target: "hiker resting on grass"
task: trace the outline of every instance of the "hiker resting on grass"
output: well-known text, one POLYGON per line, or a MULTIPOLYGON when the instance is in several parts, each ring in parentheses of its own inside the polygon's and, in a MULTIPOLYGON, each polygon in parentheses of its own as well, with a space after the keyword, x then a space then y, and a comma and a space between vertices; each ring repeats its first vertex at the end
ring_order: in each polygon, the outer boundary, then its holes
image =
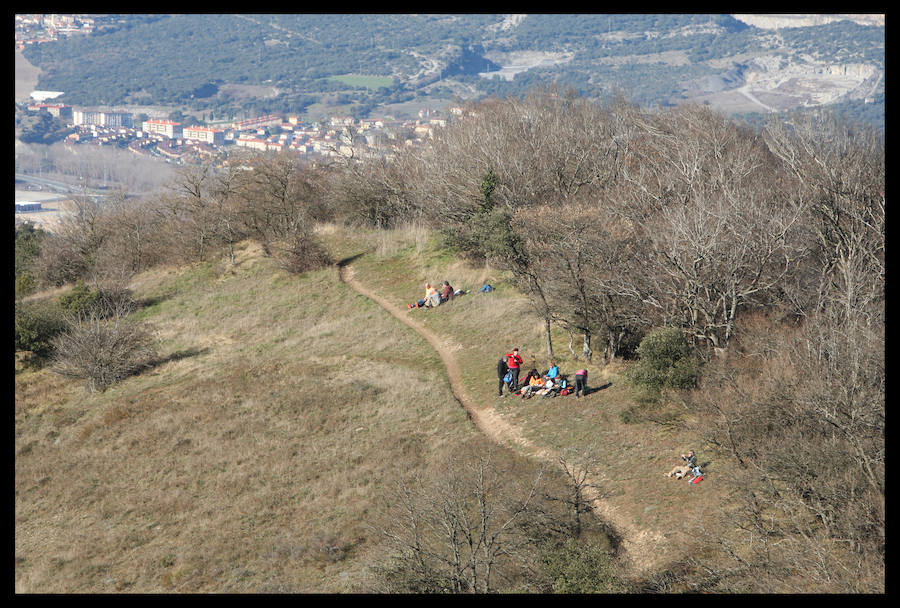
POLYGON ((544 388, 545 382, 541 376, 535 376, 530 379, 528 384, 523 386, 520 392, 521 398, 531 398, 536 393, 544 388))
POLYGON ((425 295, 423 299, 417 301, 415 305, 411 304, 407 304, 409 309, 418 308, 437 306, 440 302, 440 295, 435 288, 430 285, 432 284, 425 282, 425 295))
POLYGON ((519 373, 520 367, 524 361, 519 354, 519 348, 514 348, 511 353, 507 353, 505 356, 507 360, 508 369, 512 372, 512 378, 510 384, 510 389, 514 392, 518 389, 519 383, 519 373))
POLYGON ((443 283, 440 294, 440 303, 444 303, 454 296, 455 293, 453 288, 446 279, 443 283))
POLYGON ((552 396, 552 392, 556 387, 555 380, 545 377, 543 387, 539 390, 535 391, 535 394, 541 397, 552 396))
POLYGON ((550 360, 550 367, 546 374, 544 374, 544 379, 556 381, 559 375, 559 368, 555 360, 550 360))
POLYGON ((523 387, 528 386, 533 378, 540 378, 541 376, 536 368, 532 368, 525 377, 521 380, 521 384, 523 387))
POLYGON ((687 454, 688 455, 682 454, 681 457, 690 468, 693 476, 688 480, 686 475, 685 477, 689 482, 702 477, 702 473, 697 462, 697 458, 693 450, 689 450, 687 454))

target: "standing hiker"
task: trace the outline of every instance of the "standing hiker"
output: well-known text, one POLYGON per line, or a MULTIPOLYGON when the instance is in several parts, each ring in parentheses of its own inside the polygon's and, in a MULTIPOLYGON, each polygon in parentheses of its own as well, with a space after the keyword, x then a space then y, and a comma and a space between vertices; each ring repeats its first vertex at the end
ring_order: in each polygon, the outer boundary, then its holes
POLYGON ((505 356, 509 370, 512 374, 510 385, 511 390, 514 392, 518 389, 518 379, 520 367, 523 363, 523 359, 519 354, 519 348, 514 348, 511 353, 507 353, 505 356))
MULTIPOLYGON (((498 396, 503 396, 503 387, 508 384, 511 378, 507 378, 509 371, 506 356, 498 360, 497 371, 499 383, 498 384, 498 396)), ((512 391, 512 389, 508 387, 508 390, 512 391)))
POLYGON ((587 377, 588 373, 586 369, 582 369, 575 372, 575 396, 578 397, 582 396, 586 396, 586 385, 587 377))

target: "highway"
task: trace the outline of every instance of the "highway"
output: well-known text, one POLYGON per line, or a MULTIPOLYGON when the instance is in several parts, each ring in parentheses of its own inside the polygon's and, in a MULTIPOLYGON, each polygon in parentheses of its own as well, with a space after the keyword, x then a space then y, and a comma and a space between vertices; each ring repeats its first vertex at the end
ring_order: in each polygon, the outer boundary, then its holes
MULTIPOLYGON (((76 185, 32 175, 28 175, 16 173, 15 180, 36 185, 40 187, 43 192, 51 191, 70 196, 90 196, 96 199, 111 196, 119 193, 116 189, 102 190, 81 187, 76 185)), ((139 195, 135 193, 128 193, 125 197, 130 198, 139 195)))
POLYGON ((109 192, 98 191, 89 189, 80 188, 74 185, 41 177, 16 173, 15 176, 16 181, 20 181, 38 185, 42 188, 64 193, 71 194, 77 193, 82 194, 105 195, 109 192))

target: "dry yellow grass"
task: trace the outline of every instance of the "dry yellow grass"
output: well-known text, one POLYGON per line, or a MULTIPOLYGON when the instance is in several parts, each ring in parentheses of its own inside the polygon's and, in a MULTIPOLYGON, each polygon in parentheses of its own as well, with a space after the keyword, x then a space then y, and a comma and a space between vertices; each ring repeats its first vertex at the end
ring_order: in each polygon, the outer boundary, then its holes
MULTIPOLYGON (((389 256, 365 256, 353 262, 355 277, 403 309, 406 302, 421 296, 423 280, 449 280, 453 286, 473 292, 435 310, 414 310, 407 312, 436 334, 453 353, 460 367, 464 389, 481 407, 497 413, 530 448, 520 451, 533 457, 550 457, 564 449, 593 447, 605 454, 606 465, 596 475, 605 496, 598 504, 598 514, 617 528, 623 537, 632 574, 640 577, 677 561, 697 545, 691 528, 684 525, 684 513, 708 513, 726 503, 724 486, 715 484, 715 477, 729 475, 729 463, 712 462, 710 481, 695 485, 669 479, 663 474, 680 461, 679 455, 692 448, 701 450, 702 421, 682 407, 680 426, 660 426, 649 422, 625 424, 621 413, 635 405, 637 395, 623 381, 627 364, 617 361, 604 365, 598 358, 592 365, 576 359, 568 350, 568 335, 554 331, 555 358, 564 374, 585 366, 589 371, 589 387, 612 385, 581 400, 568 397, 523 400, 510 396, 497 398, 496 360, 515 346, 519 347, 527 368, 534 366, 543 372, 549 367, 542 326, 526 298, 509 287, 509 276, 463 265, 435 246, 433 239, 426 248, 418 246, 420 236, 401 228, 390 235, 377 234, 380 243, 394 239, 389 256), (486 295, 476 291, 487 280, 498 289, 486 295)), ((366 236, 359 234, 356 241, 364 241, 366 236)))
MULTIPOLYGON (((367 526, 378 516, 377 500, 400 472, 426 469, 445 455, 482 440, 452 395, 439 355, 419 335, 340 281, 335 267, 296 278, 279 270, 252 245, 240 249, 237 268, 219 263, 151 271, 138 277, 132 287, 148 306, 138 314, 158 326, 165 363, 94 396, 46 371, 16 374, 16 591, 21 592, 341 592, 367 590, 370 563, 385 552, 367 526)), ((599 511, 639 549, 637 574, 678 559, 694 545, 682 516, 723 502, 715 479, 694 487, 664 477, 683 450, 697 447, 699 433, 622 422, 619 415, 635 401, 622 379, 623 365, 588 365, 592 387, 611 379, 613 385, 584 399, 522 400, 496 397, 495 361, 513 346, 521 348, 528 365, 546 368, 541 327, 526 298, 512 289, 503 274, 463 264, 439 249, 427 231, 413 226, 390 232, 319 230, 336 259, 353 258, 354 277, 432 331, 459 366, 463 390, 532 447, 508 446, 530 458, 569 447, 594 445, 610 457, 599 475, 606 492, 599 511), (405 303, 421 296, 422 282, 447 280, 470 293, 433 311, 405 310, 405 303), (498 289, 490 294, 475 293, 486 280, 498 289)), ((568 336, 556 335, 557 357, 564 373, 583 365, 567 352, 568 336)))
POLYGON ((158 326, 163 354, 171 359, 96 396, 45 371, 16 374, 16 591, 21 592, 162 592, 351 591, 366 577, 367 554, 378 547, 368 528, 375 499, 399 472, 424 466, 440 452, 478 437, 449 392, 436 354, 410 331, 396 326, 385 312, 337 282, 333 268, 298 278, 284 274, 248 247, 234 273, 219 273, 215 265, 147 273, 134 284, 138 297, 155 302, 140 314, 158 326))

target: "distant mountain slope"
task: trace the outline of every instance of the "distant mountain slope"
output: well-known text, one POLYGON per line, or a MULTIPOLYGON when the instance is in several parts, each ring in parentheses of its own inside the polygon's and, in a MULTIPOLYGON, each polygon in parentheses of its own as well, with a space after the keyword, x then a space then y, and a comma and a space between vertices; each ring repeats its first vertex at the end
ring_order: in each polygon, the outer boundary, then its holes
POLYGON ((83 105, 144 103, 173 104, 230 115, 242 110, 297 111, 314 102, 351 106, 362 115, 383 105, 416 99, 521 94, 535 86, 554 82, 593 97, 618 88, 643 105, 674 105, 691 99, 734 111, 764 111, 766 107, 795 107, 870 97, 884 89, 861 95, 884 71, 884 26, 865 26, 848 20, 771 31, 747 24, 764 23, 747 16, 699 14, 542 14, 532 15, 466 14, 436 15, 361 14, 190 14, 161 16, 122 15, 120 27, 87 37, 74 37, 27 48, 24 56, 42 71, 39 87, 66 92, 64 102, 83 105), (778 76, 779 70, 816 78, 807 87, 816 90, 810 98, 788 92, 781 102, 761 105, 715 96, 722 91, 705 86, 746 72, 747 82, 734 82, 731 91, 749 82, 749 74, 778 76), (391 77, 393 84, 374 91, 333 79, 350 73, 391 77), (265 85, 268 98, 236 99, 224 85, 265 85), (834 79, 835 66, 862 66, 855 81, 834 79))

